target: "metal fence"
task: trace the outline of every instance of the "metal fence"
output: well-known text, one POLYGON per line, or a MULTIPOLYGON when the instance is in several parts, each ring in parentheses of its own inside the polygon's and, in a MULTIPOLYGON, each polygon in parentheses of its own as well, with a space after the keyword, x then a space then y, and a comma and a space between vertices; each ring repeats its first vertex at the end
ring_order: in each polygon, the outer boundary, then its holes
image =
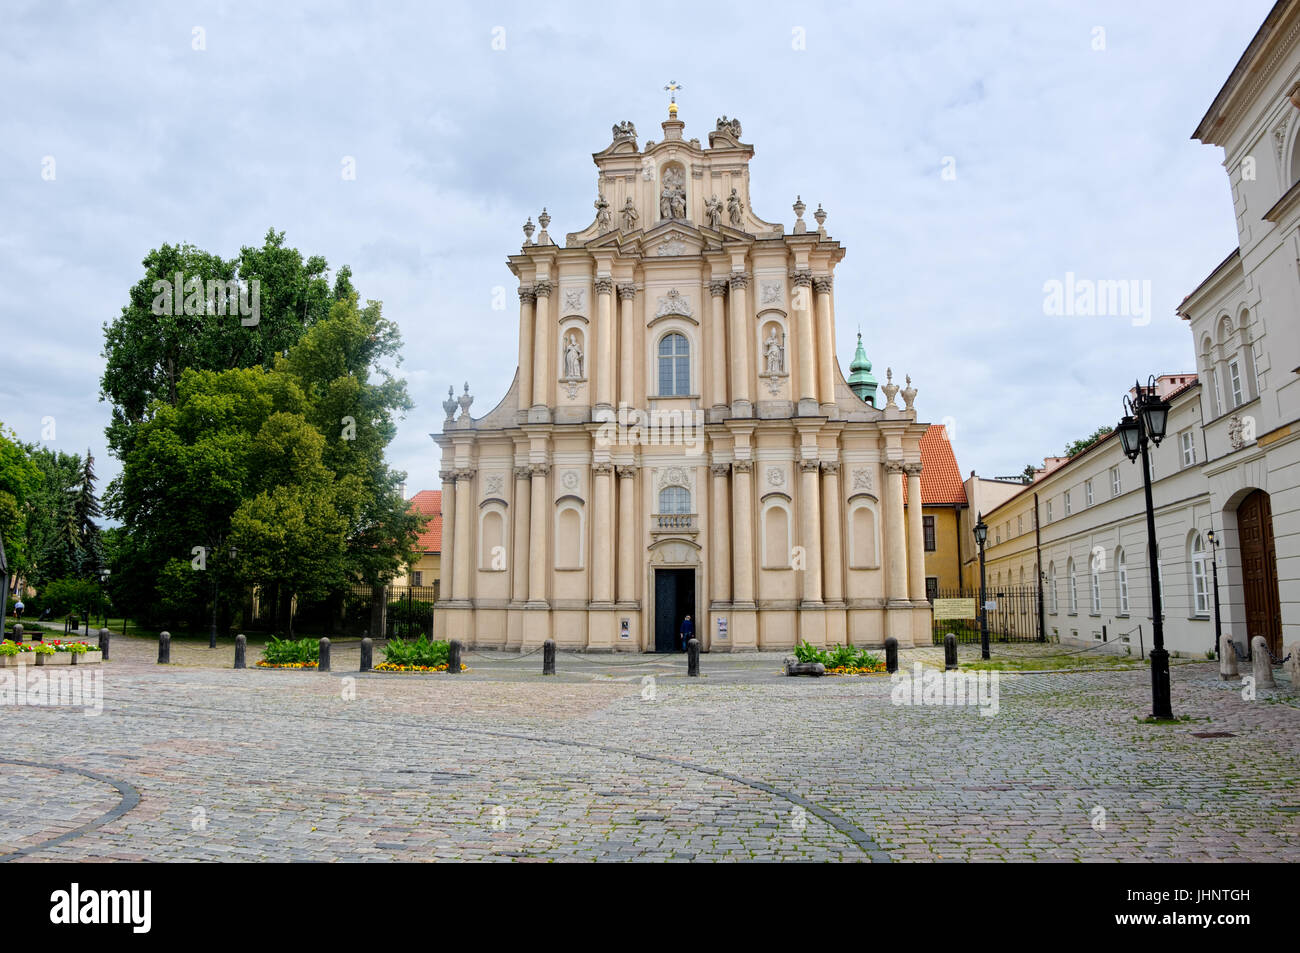
MULTIPOLYGON (((1003 642, 1028 642, 1041 640, 1039 591, 1035 584, 986 586, 985 599, 995 604, 987 613, 989 640, 1003 642)), ((932 625, 932 642, 941 645, 945 635, 952 632, 960 643, 978 643, 981 638, 980 621, 978 617, 981 591, 976 587, 940 589, 931 596, 931 605, 937 599, 960 599, 975 603, 976 618, 954 619, 934 619, 932 625)))
MULTIPOLYGON (((295 599, 293 610, 295 632, 343 636, 369 636, 375 638, 416 638, 422 634, 431 639, 433 632, 433 611, 440 591, 436 580, 433 586, 391 586, 379 588, 356 584, 317 600, 295 599)), ((250 621, 249 628, 270 631, 286 631, 288 607, 283 604, 277 606, 274 594, 258 591, 246 611, 250 621)))

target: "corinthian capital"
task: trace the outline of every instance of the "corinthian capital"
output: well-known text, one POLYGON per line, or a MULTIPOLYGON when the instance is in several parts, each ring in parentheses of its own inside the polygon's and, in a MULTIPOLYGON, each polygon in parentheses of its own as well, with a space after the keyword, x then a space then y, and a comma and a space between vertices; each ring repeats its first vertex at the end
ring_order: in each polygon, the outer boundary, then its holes
POLYGON ((897 461, 887 461, 883 464, 885 469, 888 474, 902 474, 904 470, 904 463, 897 461))
POLYGON ((473 480, 477 472, 476 468, 471 467, 459 469, 455 472, 455 478, 457 483, 467 483, 473 480))
POLYGON ((550 297, 553 289, 552 282, 545 280, 534 283, 534 292, 536 297, 550 297))
POLYGON ((914 463, 908 463, 903 465, 904 472, 910 477, 919 477, 922 471, 922 463, 918 462, 914 463))
POLYGON ((531 284, 528 284, 519 286, 518 293, 521 303, 534 304, 536 300, 536 294, 534 288, 531 284))
POLYGON ((637 291, 635 284, 622 284, 618 285, 617 290, 618 296, 620 300, 632 300, 635 298, 637 291))
POLYGON ((737 460, 732 463, 733 472, 739 474, 748 474, 752 472, 753 468, 753 461, 749 460, 737 460))
POLYGON ((710 465, 711 473, 715 476, 725 477, 731 473, 731 464, 725 463, 714 463, 710 465))
POLYGON ((444 469, 439 472, 440 480, 445 484, 450 483, 454 484, 456 477, 456 469, 444 469))
POLYGON ((599 295, 609 295, 613 293, 614 284, 612 279, 607 277, 596 278, 594 284, 595 292, 599 295))
POLYGON ((630 479, 635 477, 638 468, 633 465, 616 465, 616 471, 617 477, 621 479, 630 479))
POLYGON ((516 481, 526 481, 530 479, 531 473, 530 467, 526 465, 513 467, 513 475, 516 481))
POLYGON ((709 292, 714 297, 720 297, 726 294, 727 286, 727 282, 724 280, 714 280, 709 282, 709 292))
POLYGON ((813 283, 812 273, 807 270, 798 270, 791 273, 790 278, 795 287, 811 287, 813 283))
POLYGON ((731 287, 738 290, 743 290, 749 287, 752 276, 746 272, 739 272, 731 275, 729 279, 731 287))
POLYGON ((833 276, 820 276, 813 279, 813 287, 818 294, 827 294, 831 293, 833 286, 833 276))
POLYGON ((830 475, 836 475, 839 473, 840 463, 836 461, 828 461, 821 461, 821 468, 824 473, 830 475))

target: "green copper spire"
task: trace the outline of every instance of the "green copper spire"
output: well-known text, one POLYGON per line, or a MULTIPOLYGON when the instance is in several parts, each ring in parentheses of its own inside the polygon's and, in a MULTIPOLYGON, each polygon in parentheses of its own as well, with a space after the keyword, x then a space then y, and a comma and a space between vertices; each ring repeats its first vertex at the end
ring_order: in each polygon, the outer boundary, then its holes
POLYGON ((867 358, 862 342, 862 337, 859 330, 856 353, 850 367, 851 372, 848 381, 850 387, 858 397, 871 406, 875 407, 875 398, 877 387, 877 381, 871 373, 872 364, 867 358))

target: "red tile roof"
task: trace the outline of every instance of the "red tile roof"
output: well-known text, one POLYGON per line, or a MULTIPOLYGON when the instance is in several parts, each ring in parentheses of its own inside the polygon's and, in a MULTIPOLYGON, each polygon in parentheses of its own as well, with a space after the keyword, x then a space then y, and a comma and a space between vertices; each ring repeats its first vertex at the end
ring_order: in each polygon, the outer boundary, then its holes
POLYGON ((420 534, 417 546, 418 550, 427 554, 440 553, 442 532, 441 491, 425 490, 419 492, 408 501, 408 508, 412 511, 431 517, 425 524, 425 530, 420 534))
MULTIPOLYGON (((944 426, 940 424, 931 424, 920 443, 922 470, 920 477, 923 505, 948 505, 968 503, 960 470, 944 426)), ((906 503, 906 481, 904 481, 904 499, 906 503)))

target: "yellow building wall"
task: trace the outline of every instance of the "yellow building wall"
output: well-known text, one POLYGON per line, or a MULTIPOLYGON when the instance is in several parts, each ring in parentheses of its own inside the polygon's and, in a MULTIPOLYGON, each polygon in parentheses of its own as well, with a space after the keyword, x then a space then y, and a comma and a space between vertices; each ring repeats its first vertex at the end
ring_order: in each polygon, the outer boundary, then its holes
POLYGON ((422 573, 422 585, 428 587, 434 586, 440 577, 440 568, 441 560, 440 553, 425 553, 414 565, 409 567, 395 578, 393 584, 395 586, 406 586, 414 584, 414 577, 410 574, 417 571, 422 573))
POLYGON ((936 550, 925 552, 925 573, 927 577, 937 577, 940 590, 958 588, 962 585, 961 570, 959 562, 959 508, 952 506, 925 506, 922 511, 924 516, 934 518, 936 550))

